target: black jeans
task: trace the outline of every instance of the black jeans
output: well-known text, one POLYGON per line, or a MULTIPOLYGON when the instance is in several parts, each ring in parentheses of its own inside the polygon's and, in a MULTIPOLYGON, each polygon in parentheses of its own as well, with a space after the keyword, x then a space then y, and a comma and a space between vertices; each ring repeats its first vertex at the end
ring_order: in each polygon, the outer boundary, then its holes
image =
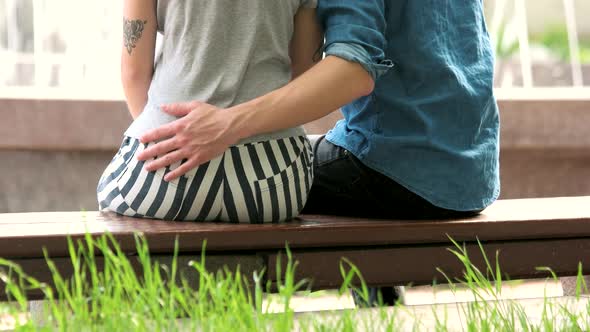
POLYGON ((314 181, 303 213, 310 214, 323 214, 373 218, 400 219, 436 219, 470 217, 482 211, 457 211, 445 209, 435 206, 418 195, 412 192, 388 177, 366 166, 348 151, 327 141, 323 135, 319 137, 310 137, 314 154, 314 181))
MULTIPOLYGON (((456 218, 473 216, 482 211, 454 211, 437 207, 427 201, 386 176, 366 166, 348 151, 331 143, 322 137, 310 137, 314 154, 314 181, 305 207, 302 213, 311 214, 324 214, 374 218, 397 219, 433 219, 456 218)), ((389 305, 395 305, 400 299, 400 294, 396 287, 369 288, 369 299, 362 299, 359 294, 353 293, 354 302, 360 306, 373 306, 378 304, 389 305), (379 293, 383 303, 378 303, 379 293)))

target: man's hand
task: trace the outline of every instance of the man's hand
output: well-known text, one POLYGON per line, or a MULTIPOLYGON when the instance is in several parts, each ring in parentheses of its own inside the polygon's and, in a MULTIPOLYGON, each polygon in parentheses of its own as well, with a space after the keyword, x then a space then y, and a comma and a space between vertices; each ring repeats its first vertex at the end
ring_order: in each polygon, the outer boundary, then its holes
POLYGON ((146 165, 146 170, 151 171, 166 167, 186 158, 186 162, 165 176, 164 181, 171 181, 183 175, 192 169, 220 155, 232 145, 239 141, 239 136, 232 131, 234 122, 233 113, 202 102, 188 102, 161 106, 162 110, 167 113, 181 118, 173 122, 147 132, 139 139, 143 143, 161 141, 138 154, 138 160, 147 160, 159 157, 146 165))
POLYGON ((231 146, 237 143, 244 138, 294 127, 320 118, 364 95, 370 94, 373 90, 374 82, 370 75, 360 64, 344 60, 334 56, 329 56, 284 87, 244 103, 224 110, 202 102, 167 105, 162 107, 165 112, 182 118, 148 132, 141 137, 140 141, 144 143, 161 141, 138 154, 138 160, 147 160, 160 157, 146 165, 147 171, 153 171, 186 159, 186 162, 165 176, 166 181, 175 179, 192 169, 220 155, 231 146))

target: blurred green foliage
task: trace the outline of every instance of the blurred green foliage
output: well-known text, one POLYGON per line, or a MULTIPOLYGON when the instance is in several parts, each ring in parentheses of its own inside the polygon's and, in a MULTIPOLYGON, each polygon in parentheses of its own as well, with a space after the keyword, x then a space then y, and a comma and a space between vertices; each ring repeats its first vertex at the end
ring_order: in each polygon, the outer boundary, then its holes
MULTIPOLYGON (((531 36, 531 42, 545 47, 553 54, 562 61, 570 61, 571 57, 570 54, 568 36, 566 27, 563 25, 556 25, 550 27, 542 33, 536 36, 531 36)), ((581 38, 579 42, 580 54, 581 63, 590 63, 590 39, 585 39, 581 38)))
POLYGON ((495 50, 496 56, 500 59, 504 59, 509 58, 519 50, 519 43, 517 39, 511 40, 507 40, 506 38, 507 27, 506 20, 503 20, 501 24, 498 29, 498 34, 496 37, 496 41, 495 50))
MULTIPOLYGON (((530 37, 531 44, 537 45, 545 48, 558 59, 565 62, 569 62, 571 58, 570 55, 568 35, 565 25, 555 25, 547 28, 544 32, 530 37)), ((519 43, 516 38, 510 39, 507 35, 507 30, 509 26, 506 22, 502 22, 495 40, 496 40, 495 50, 497 58, 501 59, 505 59, 509 58, 519 51, 519 43)), ((585 38, 581 37, 579 41, 580 57, 581 63, 586 64, 590 64, 590 37, 585 38)))

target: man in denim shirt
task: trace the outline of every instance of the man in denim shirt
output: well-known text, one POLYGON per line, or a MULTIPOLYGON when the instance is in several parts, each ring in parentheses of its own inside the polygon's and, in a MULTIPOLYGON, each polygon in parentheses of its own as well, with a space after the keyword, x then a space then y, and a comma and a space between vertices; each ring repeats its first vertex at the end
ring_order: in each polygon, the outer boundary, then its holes
MULTIPOLYGON (((326 136, 318 139, 315 145, 315 178, 306 209, 307 213, 328 213, 371 217, 420 219, 470 216, 484 209, 499 196, 499 115, 492 88, 493 76, 493 54, 484 19, 482 0, 441 1, 437 0, 388 1, 384 0, 319 0, 318 14, 326 35, 325 52, 327 56, 310 70, 284 87, 254 100, 222 111, 211 105, 200 103, 177 104, 166 107, 165 111, 181 117, 175 124, 149 132, 141 138, 145 142, 168 137, 195 147, 190 153, 176 157, 189 160, 172 177, 178 176, 187 170, 210 159, 241 138, 302 124, 321 117, 341 106, 344 117, 326 136)), ((173 146, 157 145, 141 157, 147 158, 165 155, 173 146)), ((163 157, 153 162, 148 168, 157 169, 176 161, 163 157)))
POLYGON ((390 218, 434 218, 463 215, 482 210, 495 200, 499 193, 498 150, 498 111, 492 89, 493 73, 493 57, 484 19, 481 1, 466 0, 458 1, 325 1, 320 1, 320 18, 326 28, 326 54, 360 63, 372 76, 376 82, 374 92, 342 108, 344 117, 318 145, 316 181, 309 200, 307 212, 326 212, 390 218), (340 176, 344 167, 346 176, 340 176), (345 161, 333 162, 340 157, 345 161))

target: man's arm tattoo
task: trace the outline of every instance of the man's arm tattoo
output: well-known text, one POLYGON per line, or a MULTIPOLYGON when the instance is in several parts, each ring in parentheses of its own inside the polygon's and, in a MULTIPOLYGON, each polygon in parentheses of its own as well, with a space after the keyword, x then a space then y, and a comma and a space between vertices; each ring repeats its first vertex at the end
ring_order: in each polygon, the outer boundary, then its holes
POLYGON ((134 47, 135 48, 137 43, 141 37, 147 21, 137 20, 128 20, 125 16, 123 20, 124 26, 123 25, 124 39, 124 44, 130 56, 134 47))

